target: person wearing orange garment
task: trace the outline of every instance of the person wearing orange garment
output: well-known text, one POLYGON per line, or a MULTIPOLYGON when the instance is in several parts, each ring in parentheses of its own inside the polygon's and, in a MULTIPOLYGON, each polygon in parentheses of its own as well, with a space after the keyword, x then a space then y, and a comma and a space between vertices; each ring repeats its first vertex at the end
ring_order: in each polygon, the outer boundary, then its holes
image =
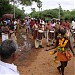
POLYGON ((60 35, 61 36, 57 36, 59 37, 57 38, 54 52, 50 54, 54 54, 57 53, 57 54, 55 58, 56 61, 60 61, 61 65, 57 67, 57 68, 59 72, 60 73, 62 74, 60 75, 65 75, 64 72, 66 66, 67 66, 69 60, 70 62, 72 55, 70 53, 70 49, 73 55, 74 56, 75 56, 75 52, 73 50, 71 45, 70 40, 67 36, 66 33, 66 29, 60 29, 60 33, 59 31, 60 35))

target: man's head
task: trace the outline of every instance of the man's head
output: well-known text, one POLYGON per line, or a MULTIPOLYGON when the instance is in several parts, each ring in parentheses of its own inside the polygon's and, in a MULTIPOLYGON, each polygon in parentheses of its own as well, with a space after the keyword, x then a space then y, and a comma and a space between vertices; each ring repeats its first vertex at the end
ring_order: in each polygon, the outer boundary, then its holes
POLYGON ((63 19, 60 19, 60 22, 63 22, 63 19))
POLYGON ((6 40, 2 42, 0 50, 1 60, 6 60, 11 59, 13 62, 15 55, 15 53, 17 49, 17 47, 16 43, 12 40, 6 40))
POLYGON ((65 18, 65 22, 68 22, 68 18, 65 18))
POLYGON ((65 35, 66 33, 66 29, 60 29, 59 32, 61 35, 65 35))

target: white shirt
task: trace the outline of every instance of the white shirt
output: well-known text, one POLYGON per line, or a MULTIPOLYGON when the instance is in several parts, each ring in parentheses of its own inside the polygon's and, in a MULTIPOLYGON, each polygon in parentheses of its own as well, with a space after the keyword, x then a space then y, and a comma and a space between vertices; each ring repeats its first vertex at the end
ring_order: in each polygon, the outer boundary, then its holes
POLYGON ((73 20, 72 23, 73 28, 71 29, 75 29, 75 22, 73 20))
POLYGON ((0 75, 19 75, 19 72, 17 70, 17 66, 16 66, 13 64, 11 64, 0 61, 0 75))
POLYGON ((55 27, 55 24, 57 23, 53 23, 52 26, 55 27))
POLYGON ((17 21, 14 21, 14 25, 18 24, 17 23, 17 21))

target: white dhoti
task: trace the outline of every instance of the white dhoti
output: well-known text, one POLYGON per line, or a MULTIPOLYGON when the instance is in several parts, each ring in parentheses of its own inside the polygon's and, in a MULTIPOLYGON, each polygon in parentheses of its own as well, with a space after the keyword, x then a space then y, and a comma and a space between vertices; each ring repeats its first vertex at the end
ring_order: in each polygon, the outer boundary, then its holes
POLYGON ((39 48, 39 40, 36 39, 35 42, 35 48, 39 48))
POLYGON ((2 42, 7 39, 8 39, 8 34, 2 33, 2 42))
POLYGON ((48 38, 49 30, 47 30, 46 33, 46 42, 48 45, 49 36, 48 38))
POLYGON ((38 30, 38 34, 36 39, 35 40, 35 48, 39 48, 40 44, 42 47, 42 37, 43 31, 42 30, 38 30))

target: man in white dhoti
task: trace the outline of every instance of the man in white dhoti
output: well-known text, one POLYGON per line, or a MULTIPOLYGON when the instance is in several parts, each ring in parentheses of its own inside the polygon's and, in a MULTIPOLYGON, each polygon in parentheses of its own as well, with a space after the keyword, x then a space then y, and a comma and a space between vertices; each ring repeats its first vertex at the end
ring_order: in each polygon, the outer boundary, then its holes
POLYGON ((2 28, 1 26, 2 34, 2 41, 7 40, 5 39, 9 39, 8 38, 9 29, 7 25, 6 27, 6 22, 4 22, 2 28))

